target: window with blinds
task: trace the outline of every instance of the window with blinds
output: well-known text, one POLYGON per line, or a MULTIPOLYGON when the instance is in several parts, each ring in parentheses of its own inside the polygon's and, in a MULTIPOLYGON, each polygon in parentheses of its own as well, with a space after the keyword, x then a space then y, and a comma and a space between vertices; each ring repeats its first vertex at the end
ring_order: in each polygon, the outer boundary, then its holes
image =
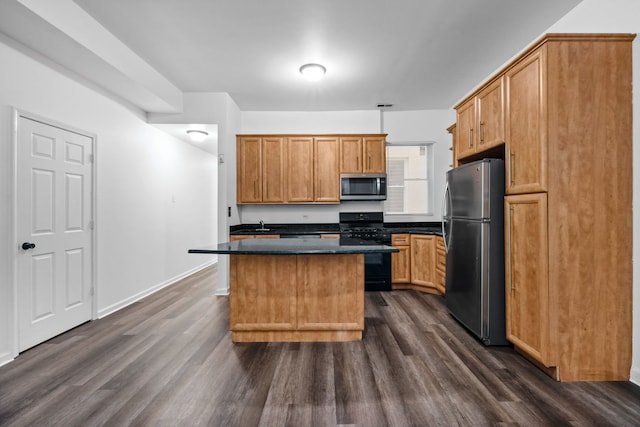
POLYGON ((430 169, 432 148, 430 143, 407 143, 387 146, 387 199, 384 206, 385 214, 431 214, 431 177, 432 173, 430 169))

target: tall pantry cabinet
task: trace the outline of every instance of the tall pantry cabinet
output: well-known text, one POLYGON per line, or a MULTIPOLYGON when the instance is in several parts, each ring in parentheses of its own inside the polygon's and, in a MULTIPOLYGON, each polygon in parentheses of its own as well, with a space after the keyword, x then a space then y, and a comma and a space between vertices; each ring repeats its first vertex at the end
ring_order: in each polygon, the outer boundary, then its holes
POLYGON ((561 381, 628 380, 631 362, 632 290, 632 97, 631 52, 634 35, 618 34, 548 34, 504 70, 505 100, 505 150, 506 172, 505 222, 507 336, 516 348, 561 381))

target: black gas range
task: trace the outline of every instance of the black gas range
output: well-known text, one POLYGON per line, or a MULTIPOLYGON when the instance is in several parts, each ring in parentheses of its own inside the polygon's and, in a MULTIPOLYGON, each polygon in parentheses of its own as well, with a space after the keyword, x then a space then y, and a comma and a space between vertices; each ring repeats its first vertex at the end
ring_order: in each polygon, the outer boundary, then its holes
MULTIPOLYGON (((341 244, 354 245, 377 245, 382 244, 387 245, 391 245, 391 236, 389 232, 384 230, 384 220, 382 212, 344 212, 339 214, 340 240, 341 244)), ((391 254, 365 254, 365 291, 387 291, 391 290, 391 254)))
POLYGON ((340 213, 339 219, 340 237, 346 241, 351 240, 356 244, 391 244, 391 234, 383 228, 383 212, 368 212, 356 213, 348 212, 346 213, 340 213))

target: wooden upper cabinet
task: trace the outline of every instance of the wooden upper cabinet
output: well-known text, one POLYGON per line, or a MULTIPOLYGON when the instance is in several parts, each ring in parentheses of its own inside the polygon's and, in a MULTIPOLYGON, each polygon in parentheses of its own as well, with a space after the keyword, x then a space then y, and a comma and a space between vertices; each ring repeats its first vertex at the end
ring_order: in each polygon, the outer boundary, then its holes
POLYGON ((340 200, 340 184, 339 180, 340 170, 340 145, 338 137, 316 137, 314 140, 314 201, 328 203, 338 203, 340 200))
POLYGON ((386 173, 386 138, 377 136, 375 137, 363 137, 363 173, 386 173))
POLYGON ((284 201, 284 151, 285 145, 283 137, 262 137, 246 136, 237 138, 237 197, 238 203, 280 203, 284 201))
POLYGON ((282 137, 263 137, 262 142, 262 202, 269 203, 281 203, 285 201, 285 172, 284 168, 285 150, 285 139, 282 137))
POLYGON ((386 140, 385 136, 350 136, 340 138, 340 173, 386 173, 386 140))
POLYGON ((507 149, 505 154, 506 170, 506 194, 517 194, 547 191, 546 160, 547 145, 546 132, 545 68, 546 46, 542 46, 506 72, 505 76, 506 94, 506 129, 507 149))
POLYGON ((386 143, 384 134, 368 134, 366 135, 237 135, 237 204, 324 203, 340 203, 340 173, 386 173, 386 143))
POLYGON ((455 138, 456 136, 455 150, 457 158, 462 158, 475 153, 476 140, 475 117, 475 99, 471 98, 459 107, 456 111, 456 117, 457 115, 455 138))
POLYGON ((262 139, 259 137, 238 137, 237 142, 237 199, 238 203, 258 203, 262 202, 262 139))
POLYGON ((286 164, 287 182, 287 202, 299 203, 302 202, 314 202, 314 137, 289 137, 287 143, 287 160, 286 164))
POLYGON ((484 87, 475 95, 456 107, 457 119, 454 140, 454 151, 456 160, 477 154, 505 143, 504 96, 503 77, 501 76, 484 87))
POLYGON ((477 127, 478 131, 476 143, 476 152, 480 152, 485 150, 505 143, 504 108, 504 101, 503 78, 500 77, 481 90, 476 97, 476 107, 477 127))
POLYGON ((340 173, 362 173, 363 169, 363 158, 362 160, 363 151, 362 138, 357 136, 340 137, 340 173))
POLYGON ((531 357, 548 367, 553 366, 557 363, 551 354, 550 335, 549 285, 548 277, 547 214, 547 195, 543 193, 528 194, 505 197, 505 267, 507 339, 531 357))

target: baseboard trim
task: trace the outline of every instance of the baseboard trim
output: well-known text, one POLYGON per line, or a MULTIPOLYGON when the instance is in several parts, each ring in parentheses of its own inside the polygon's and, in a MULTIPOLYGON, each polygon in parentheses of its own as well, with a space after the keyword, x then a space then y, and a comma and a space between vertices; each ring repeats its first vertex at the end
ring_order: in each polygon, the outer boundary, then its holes
POLYGON ((98 309, 97 318, 99 319, 103 318, 120 310, 154 293, 183 279, 206 268, 210 267, 217 264, 217 259, 203 264, 174 277, 136 294, 126 299, 99 310, 98 309))
POLYGON ((640 386, 640 367, 635 367, 631 369, 630 376, 630 382, 631 382, 639 386, 640 386))
POLYGON ((0 355, 0 367, 9 363, 15 360, 15 359, 10 352, 6 352, 1 354, 0 355))

